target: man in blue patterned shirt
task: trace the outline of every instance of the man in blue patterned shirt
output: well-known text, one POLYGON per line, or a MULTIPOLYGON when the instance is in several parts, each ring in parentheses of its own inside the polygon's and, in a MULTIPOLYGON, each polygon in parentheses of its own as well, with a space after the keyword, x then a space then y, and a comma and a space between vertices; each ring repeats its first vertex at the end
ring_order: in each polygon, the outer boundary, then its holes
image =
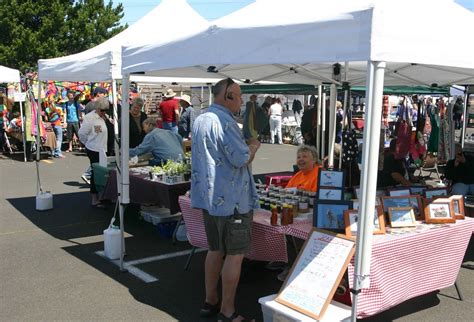
POLYGON ((257 208, 258 199, 250 165, 261 143, 255 138, 245 141, 233 115, 239 112, 242 102, 240 86, 230 78, 219 81, 213 88, 214 102, 205 113, 199 116, 194 123, 192 134, 192 161, 191 204, 193 208, 203 209, 205 228, 209 246, 205 264, 206 299, 200 313, 203 318, 218 314, 218 320, 229 321, 240 321, 244 319, 235 312, 235 293, 239 281, 242 261, 250 246, 253 209, 257 208), (219 309, 217 287, 222 270, 222 302, 219 309))

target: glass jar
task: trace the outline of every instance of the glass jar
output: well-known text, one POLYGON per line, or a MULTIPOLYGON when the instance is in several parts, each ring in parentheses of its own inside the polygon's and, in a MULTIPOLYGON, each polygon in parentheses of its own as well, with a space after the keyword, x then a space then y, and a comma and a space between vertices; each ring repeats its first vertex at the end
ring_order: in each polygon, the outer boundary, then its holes
POLYGON ((271 207, 271 215, 270 222, 272 226, 277 226, 278 224, 278 211, 277 206, 276 204, 272 204, 271 207))
POLYGON ((307 213, 309 210, 309 198, 306 196, 301 196, 299 202, 299 212, 302 213, 307 213))
POLYGON ((310 208, 314 208, 314 204, 316 196, 316 192, 309 192, 308 195, 309 200, 308 198, 309 209, 310 208))
POLYGON ((290 208, 289 204, 285 203, 282 206, 281 224, 282 225, 288 225, 290 222, 289 214, 290 210, 290 208))

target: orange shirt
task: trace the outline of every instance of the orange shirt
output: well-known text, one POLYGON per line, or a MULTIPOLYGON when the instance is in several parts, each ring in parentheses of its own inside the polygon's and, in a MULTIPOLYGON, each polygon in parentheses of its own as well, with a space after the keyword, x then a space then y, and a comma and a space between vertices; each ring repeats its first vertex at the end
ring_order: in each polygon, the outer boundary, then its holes
POLYGON ((290 188, 294 187, 298 189, 302 189, 304 190, 316 192, 317 190, 318 174, 320 165, 316 164, 312 170, 306 174, 301 171, 297 172, 290 180, 285 188, 290 188))

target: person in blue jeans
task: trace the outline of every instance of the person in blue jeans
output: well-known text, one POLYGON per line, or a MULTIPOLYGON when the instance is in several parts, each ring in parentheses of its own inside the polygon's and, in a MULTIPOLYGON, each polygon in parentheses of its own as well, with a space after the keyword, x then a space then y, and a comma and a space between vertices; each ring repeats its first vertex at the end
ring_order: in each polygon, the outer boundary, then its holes
POLYGON ((74 135, 75 135, 76 139, 78 138, 79 122, 81 119, 80 105, 74 98, 74 91, 68 91, 67 94, 68 102, 64 103, 63 110, 66 114, 67 132, 67 138, 69 142, 69 146, 67 152, 72 152, 74 135))

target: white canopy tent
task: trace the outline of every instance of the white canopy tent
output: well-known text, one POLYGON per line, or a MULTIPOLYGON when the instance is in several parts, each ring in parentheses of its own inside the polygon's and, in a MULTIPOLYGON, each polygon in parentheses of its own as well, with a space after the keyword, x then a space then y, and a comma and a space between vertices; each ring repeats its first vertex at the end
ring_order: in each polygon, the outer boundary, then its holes
MULTIPOLYGON (((294 0, 290 2, 260 1, 239 11, 246 19, 237 19, 239 13, 220 20, 207 30, 190 38, 163 46, 127 47, 123 48, 122 71, 125 80, 131 74, 138 72, 148 75, 202 77, 228 76, 239 79, 284 81, 313 84, 320 81, 340 82, 333 80, 333 63, 348 63, 348 81, 351 85, 365 84, 367 88, 366 125, 364 129, 363 166, 361 177, 360 217, 357 242, 354 283, 355 294, 369 285, 369 279, 372 239, 373 211, 375 203, 383 83, 390 85, 441 85, 474 82, 474 43, 465 41, 465 36, 458 30, 474 30, 474 14, 449 0, 431 1, 423 0, 377 1, 332 1, 327 4, 321 1, 294 0), (420 15, 434 21, 443 21, 443 27, 433 32, 432 24, 418 23, 420 15), (450 42, 463 45, 463 49, 453 52, 450 42)), ((357 309, 357 298, 355 296, 352 316, 355 321, 357 309)))
POLYGON ((20 81, 20 74, 19 70, 14 69, 6 67, 0 65, 0 83, 19 83, 20 81))
POLYGON ((160 4, 138 21, 120 33, 108 40, 86 51, 73 55, 49 59, 40 59, 38 63, 39 79, 44 81, 48 80, 81 81, 108 81, 121 78, 121 46, 136 44, 143 44, 152 42, 162 44, 188 36, 192 33, 204 30, 208 27, 209 22, 201 16, 184 0, 162 0, 160 4))
MULTIPOLYGON (((19 70, 14 69, 6 67, 0 65, 0 83, 20 83, 20 74, 19 70)), ((23 106, 21 98, 19 101, 20 105, 20 113, 22 121, 21 125, 22 133, 23 152, 24 156, 24 160, 26 163, 26 148, 24 123, 25 123, 23 119, 23 106)), ((21 93, 21 85, 20 87, 20 95, 21 93)))

